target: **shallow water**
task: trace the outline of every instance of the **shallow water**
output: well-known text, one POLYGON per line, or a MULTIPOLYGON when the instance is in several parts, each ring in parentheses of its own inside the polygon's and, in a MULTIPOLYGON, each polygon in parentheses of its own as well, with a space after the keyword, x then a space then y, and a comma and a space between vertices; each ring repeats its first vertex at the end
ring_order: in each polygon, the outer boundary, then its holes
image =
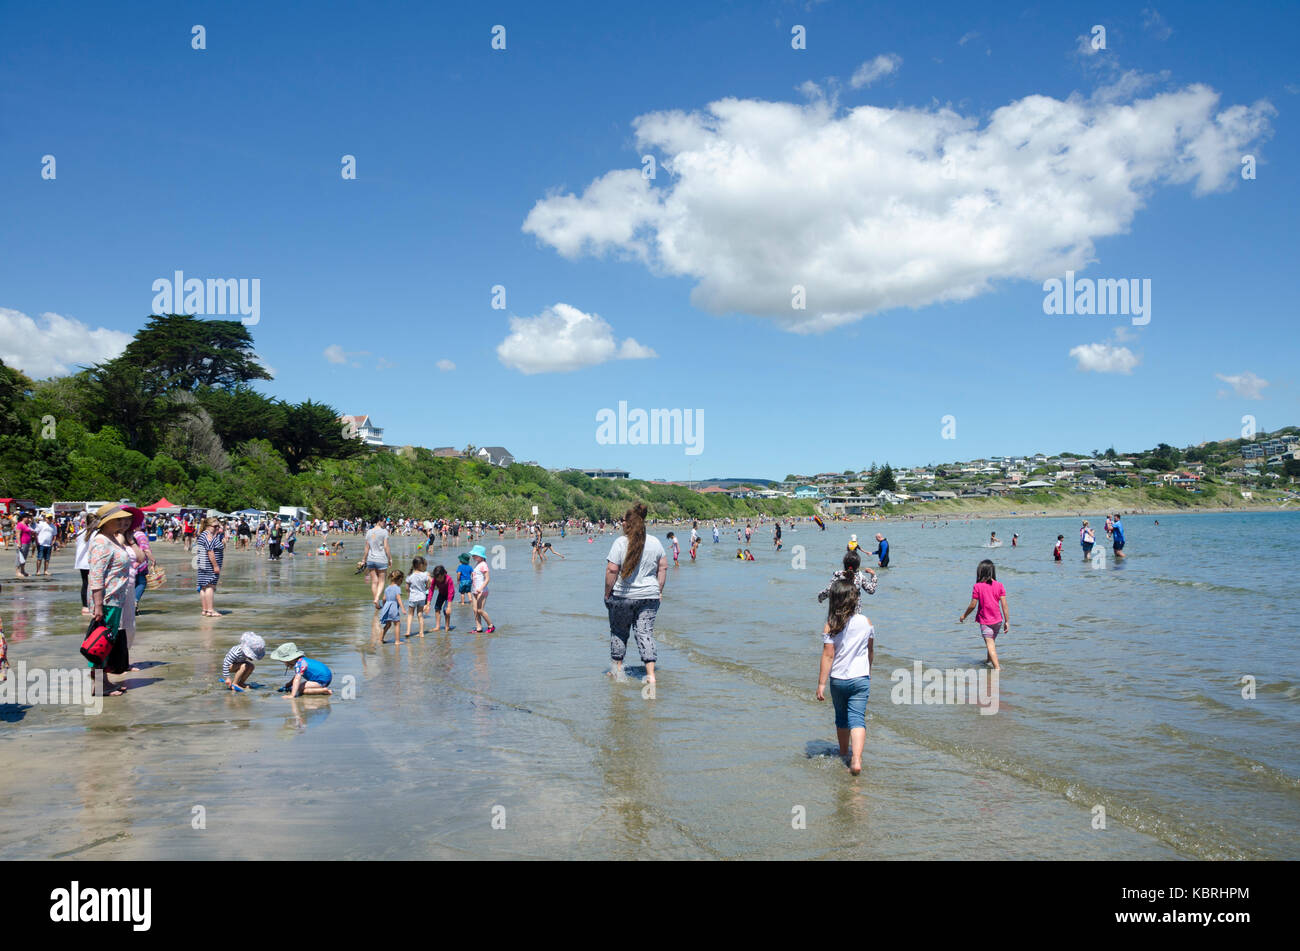
MULTIPOLYGON (((146 595, 132 660, 143 666, 126 698, 108 698, 100 716, 48 705, 0 706, 0 858, 368 858, 545 857, 580 858, 1297 858, 1300 842, 1300 776, 1295 741, 1300 713, 1300 661, 1294 616, 1298 515, 1250 514, 1126 518, 1129 559, 1097 569, 1079 559, 1076 519, 950 520, 946 528, 888 523, 893 565, 864 606, 878 633, 863 776, 852 778, 836 755, 831 708, 813 700, 824 613, 816 601, 852 530, 869 539, 876 524, 785 531, 785 552, 772 553, 769 527, 754 537, 755 563, 735 562, 735 544, 703 542, 699 562, 672 569, 658 621, 659 686, 646 700, 634 646, 627 683, 610 682, 601 583, 611 537, 552 539, 568 559, 531 567, 526 539, 505 538, 488 605, 498 632, 474 637, 469 608, 455 609, 456 632, 371 650, 369 590, 349 559, 300 555, 279 563, 231 550, 217 603, 222 619, 200 619, 187 556, 160 543, 169 586, 146 595), (998 639, 1003 669, 995 715, 971 706, 891 703, 894 670, 973 667, 984 657, 977 626, 954 623, 967 602, 977 561, 991 554, 1007 588, 1012 628, 998 639), (266 686, 238 696, 216 688, 222 654, 249 628, 276 644, 289 639, 334 668, 336 696, 291 701, 276 693, 283 666, 264 660, 252 680, 266 686), (1022 535, 1020 548, 983 549, 990 528, 1022 535), (1066 535, 1066 562, 1050 560, 1056 533, 1066 535), (1241 697, 1244 675, 1258 679, 1255 699, 1241 697), (1105 808, 1106 829, 1095 829, 1095 807, 1105 808), (341 695, 347 677, 355 678, 355 698, 341 695)), ((81 622, 71 554, 58 554, 54 581, 5 582, 0 604, 14 664, 77 667, 81 622)), ((404 568, 416 540, 397 538, 393 550, 404 568)), ((454 553, 434 552, 433 563, 455 564, 454 553)))

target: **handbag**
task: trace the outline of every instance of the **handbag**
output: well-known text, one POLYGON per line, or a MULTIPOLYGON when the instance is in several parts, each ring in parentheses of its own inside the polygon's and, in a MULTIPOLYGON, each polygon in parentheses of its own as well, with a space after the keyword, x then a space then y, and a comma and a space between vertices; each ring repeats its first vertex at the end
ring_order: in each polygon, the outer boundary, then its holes
POLYGON ((85 638, 81 646, 80 651, 85 658, 95 664, 103 664, 111 652, 113 644, 109 638, 109 630, 101 620, 92 619, 89 624, 85 638))
POLYGON ((147 577, 147 589, 154 590, 163 586, 166 581, 166 573, 162 566, 155 563, 148 572, 147 577))

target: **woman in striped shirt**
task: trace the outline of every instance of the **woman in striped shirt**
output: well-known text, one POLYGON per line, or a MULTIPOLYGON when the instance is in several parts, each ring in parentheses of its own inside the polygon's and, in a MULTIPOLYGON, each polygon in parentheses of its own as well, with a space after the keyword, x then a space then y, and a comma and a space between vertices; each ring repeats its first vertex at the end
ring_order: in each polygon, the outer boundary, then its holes
POLYGON ((197 588, 204 617, 221 617, 220 613, 214 609, 214 600, 215 588, 218 583, 224 556, 224 532, 220 521, 213 517, 205 518, 202 524, 203 531, 195 542, 197 577, 197 588))

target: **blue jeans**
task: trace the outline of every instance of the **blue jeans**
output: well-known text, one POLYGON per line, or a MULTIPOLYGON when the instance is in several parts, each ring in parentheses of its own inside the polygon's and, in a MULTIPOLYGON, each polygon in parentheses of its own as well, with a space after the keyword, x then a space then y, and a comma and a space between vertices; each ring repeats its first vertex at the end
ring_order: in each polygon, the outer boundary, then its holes
POLYGON ((870 685, 870 676, 846 679, 829 678, 829 688, 835 712, 835 724, 838 729, 865 728, 865 717, 870 685))
POLYGON ((137 606, 140 602, 147 588, 148 575, 145 571, 137 574, 135 585, 135 598, 137 606))

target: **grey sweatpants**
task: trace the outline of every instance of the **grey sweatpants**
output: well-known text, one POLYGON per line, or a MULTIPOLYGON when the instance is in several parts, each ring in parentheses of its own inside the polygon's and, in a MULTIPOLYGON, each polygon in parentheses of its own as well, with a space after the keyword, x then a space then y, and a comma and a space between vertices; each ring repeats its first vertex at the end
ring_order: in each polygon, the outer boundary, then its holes
POLYGON ((641 658, 644 663, 653 663, 657 659, 653 628, 660 599, 631 600, 612 598, 606 602, 609 616, 611 658, 615 661, 622 661, 625 656, 630 632, 634 633, 641 658))

